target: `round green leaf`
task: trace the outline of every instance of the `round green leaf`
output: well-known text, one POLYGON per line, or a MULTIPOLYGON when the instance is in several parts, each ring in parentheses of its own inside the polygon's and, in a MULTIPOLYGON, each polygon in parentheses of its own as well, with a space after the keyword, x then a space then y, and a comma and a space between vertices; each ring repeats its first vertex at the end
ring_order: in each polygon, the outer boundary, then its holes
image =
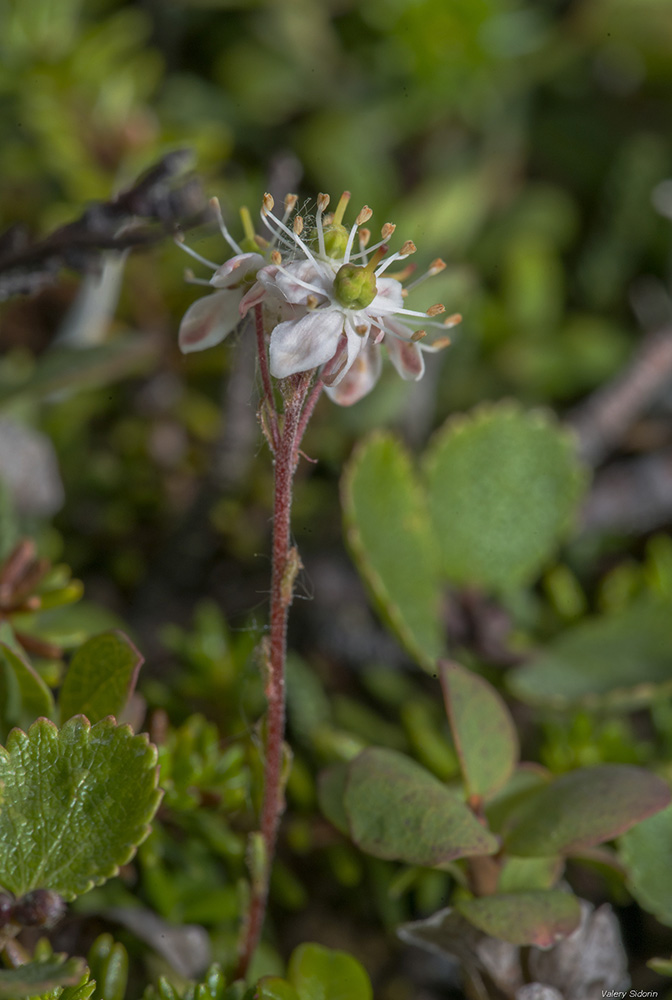
POLYGON ((320 945, 309 943, 298 946, 292 954, 288 968, 288 978, 296 989, 300 1000, 372 1000, 373 992, 369 978, 363 966, 353 957, 346 952, 329 949, 320 945))
POLYGON ((348 819, 344 806, 344 799, 348 773, 348 765, 343 762, 339 762, 326 769, 320 774, 318 784, 318 798, 320 807, 323 813, 333 826, 345 835, 349 835, 349 828, 348 819))
POLYGON ((466 788, 469 795, 484 798, 503 787, 511 776, 518 761, 519 749, 517 733, 508 709, 499 695, 482 677, 451 662, 443 662, 440 667, 440 678, 454 742, 457 751, 466 788))
POLYGON ((81 713, 94 723, 110 715, 119 716, 134 688, 143 657, 123 631, 114 630, 91 638, 81 646, 72 658, 61 689, 59 700, 61 722, 81 713))
POLYGON ((410 458, 399 442, 392 435, 374 434, 358 447, 347 466, 342 483, 342 499, 347 540, 354 559, 381 612, 414 658, 428 670, 434 670, 434 661, 445 651, 439 609, 440 594, 436 551, 424 495, 416 479, 410 458))
POLYGON ((550 416, 538 411, 524 412, 516 404, 508 403, 481 407, 469 415, 452 418, 437 435, 425 460, 431 514, 446 576, 455 583, 481 586, 501 591, 532 581, 547 562, 570 528, 582 491, 584 476, 576 458, 572 439, 550 416))
POLYGON ((499 846, 498 840, 483 827, 464 803, 429 772, 413 760, 395 751, 371 747, 363 751, 349 766, 344 802, 353 839, 361 849, 377 857, 404 861, 410 864, 433 867, 460 857, 495 853, 499 846))
POLYGON ((607 841, 623 833, 635 824, 665 808, 670 801, 670 792, 666 782, 650 772, 640 768, 623 765, 602 765, 569 772, 525 798, 520 807, 512 813, 505 827, 504 841, 507 852, 522 856, 546 856, 569 853, 607 841))
POLYGON ((455 907, 469 922, 488 935, 521 946, 533 945, 547 949, 573 932, 579 925, 581 918, 581 908, 575 896, 565 892, 552 890, 522 892, 496 895, 458 902, 455 907))
POLYGON ((629 887, 633 895, 643 908, 654 914, 661 923, 672 927, 672 805, 631 829, 619 839, 619 854, 627 869, 629 878, 629 887))
POLYGON ((516 697, 530 704, 558 708, 576 706, 630 710, 643 706, 662 693, 672 693, 672 616, 668 605, 661 602, 647 601, 638 603, 616 615, 593 618, 561 633, 559 637, 547 645, 539 657, 511 673, 508 678, 509 688, 516 697))
POLYGON ((160 802, 155 750, 144 735, 134 735, 128 726, 117 726, 111 718, 93 725, 80 715, 67 722, 60 731, 47 719, 39 719, 26 733, 16 729, 11 732, 5 749, 0 747, 0 787, 3 793, 0 814, 0 885, 20 896, 35 888, 51 888, 68 900, 105 881, 133 856, 136 847, 148 835, 150 822, 160 802))
POLYGON ((257 984, 254 993, 254 1000, 301 1000, 294 987, 287 980, 274 976, 266 976, 261 978, 257 984))

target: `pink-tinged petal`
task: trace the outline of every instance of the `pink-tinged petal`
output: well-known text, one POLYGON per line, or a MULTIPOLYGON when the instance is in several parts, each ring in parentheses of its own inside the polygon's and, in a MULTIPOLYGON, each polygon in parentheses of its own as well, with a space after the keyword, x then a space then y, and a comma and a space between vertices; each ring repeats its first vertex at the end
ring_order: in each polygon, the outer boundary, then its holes
POLYGON ((385 338, 385 343, 391 360, 401 377, 406 380, 417 381, 421 379, 425 370, 424 358, 421 350, 417 343, 388 334, 385 338))
POLYGON ((393 313, 404 307, 404 302, 401 283, 397 279, 380 277, 376 282, 377 293, 367 310, 371 314, 376 315, 380 313, 393 313))
POLYGON ((341 381, 336 385, 328 387, 324 390, 334 402, 342 406, 350 406, 357 402, 372 390, 380 375, 382 367, 381 349, 372 343, 367 343, 358 355, 341 381))
POLYGON ((246 293, 240 300, 239 305, 239 317, 243 319, 251 308, 261 303, 267 296, 267 290, 261 282, 257 281, 246 293))
POLYGON ((232 257, 217 269, 210 280, 210 284, 218 288, 231 288, 240 285, 243 281, 252 279, 265 264, 264 258, 258 253, 249 252, 232 257))
POLYGON ((296 320, 291 320, 281 323, 272 331, 269 350, 271 374, 277 378, 283 378, 295 373, 311 370, 329 361, 336 351, 343 326, 344 319, 342 314, 334 310, 314 310, 296 320))
POLYGON ((364 312, 359 312, 354 315, 350 314, 347 319, 343 331, 346 337, 345 356, 336 368, 329 381, 330 386, 337 386, 345 377, 366 343, 371 326, 371 322, 364 312), (361 332, 356 331, 358 326, 361 332))
POLYGON ((214 293, 195 301, 188 309, 180 324, 178 340, 181 351, 187 353, 203 350, 219 343, 241 322, 238 310, 241 295, 240 290, 231 289, 214 293))
POLYGON ((327 275, 320 270, 310 261, 301 261, 286 265, 282 270, 278 268, 277 273, 272 279, 273 283, 282 296, 290 303, 298 305, 306 305, 309 296, 316 296, 320 304, 329 299, 329 292, 333 283, 333 275, 327 275))

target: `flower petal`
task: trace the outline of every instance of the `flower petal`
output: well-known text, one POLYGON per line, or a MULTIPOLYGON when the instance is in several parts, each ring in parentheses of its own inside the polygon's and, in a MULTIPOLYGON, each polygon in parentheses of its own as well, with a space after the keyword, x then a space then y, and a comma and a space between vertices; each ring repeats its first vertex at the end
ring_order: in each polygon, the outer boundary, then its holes
POLYGON ((417 381, 421 379, 424 374, 425 366, 423 354, 418 344, 400 336, 396 336, 389 332, 395 328, 407 330, 402 324, 393 324, 388 321, 386 325, 387 334, 385 338, 385 343, 390 359, 401 377, 406 380, 417 381))
POLYGON ((310 370, 326 363, 334 354, 337 348, 344 321, 343 314, 332 309, 312 311, 297 320, 291 320, 281 323, 272 331, 269 350, 271 375, 278 378, 283 378, 295 373, 310 370))
POLYGON ((249 252, 233 256, 216 270, 210 280, 210 284, 218 288, 231 288, 239 285, 246 280, 250 281, 265 264, 264 258, 258 253, 249 252))
POLYGON ((361 350, 340 382, 336 385, 324 388, 327 394, 337 404, 343 406, 350 406, 357 402, 367 394, 375 385, 380 375, 382 368, 382 360, 380 348, 370 341, 361 350))
POLYGON ((213 346, 224 340, 240 321, 238 308, 242 292, 238 289, 230 289, 211 294, 192 303, 184 316, 180 325, 178 340, 180 349, 184 353, 199 351, 213 346))
POLYGON ((368 312, 374 315, 381 313, 392 313, 404 307, 404 301, 402 293, 402 285, 397 279, 380 277, 376 282, 376 296, 367 308, 368 312))
POLYGON ((273 283, 286 300, 293 304, 306 305, 309 296, 317 296, 319 301, 328 300, 330 290, 333 284, 333 275, 324 273, 310 261, 298 261, 285 266, 282 270, 278 269, 276 274, 273 278, 273 283))

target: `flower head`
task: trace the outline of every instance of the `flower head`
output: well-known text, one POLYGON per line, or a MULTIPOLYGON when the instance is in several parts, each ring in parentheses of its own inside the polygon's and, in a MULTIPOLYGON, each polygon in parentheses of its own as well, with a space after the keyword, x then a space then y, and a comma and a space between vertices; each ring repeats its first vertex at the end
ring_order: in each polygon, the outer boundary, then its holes
POLYGON ((388 253, 388 241, 396 228, 388 222, 382 227, 380 240, 369 248, 370 230, 364 226, 372 217, 371 209, 364 205, 349 230, 342 223, 350 195, 345 191, 333 213, 326 214, 330 197, 319 194, 314 227, 307 231, 303 217, 295 212, 297 196, 287 195, 283 217, 275 216, 272 196, 264 195, 261 218, 271 236, 268 242, 255 234, 248 214, 242 214, 246 237, 242 247, 233 241, 226 229, 216 199, 212 202, 224 236, 235 255, 219 267, 186 247, 188 252, 215 271, 207 284, 218 291, 193 303, 180 325, 179 341, 182 351, 200 350, 223 341, 252 307, 262 306, 266 330, 270 330, 269 358, 271 375, 281 378, 322 367, 322 378, 332 399, 342 405, 352 405, 375 385, 382 367, 380 345, 384 342, 390 358, 403 379, 419 380, 424 372, 423 352, 440 350, 450 342, 445 335, 425 344, 428 327, 444 330, 461 320, 457 314, 438 322, 435 317, 446 311, 440 303, 423 312, 406 308, 404 302, 407 291, 446 266, 437 258, 425 274, 404 288, 402 283, 413 270, 407 266, 393 277, 384 273, 395 262, 403 261, 417 249, 409 240, 396 253, 388 253))

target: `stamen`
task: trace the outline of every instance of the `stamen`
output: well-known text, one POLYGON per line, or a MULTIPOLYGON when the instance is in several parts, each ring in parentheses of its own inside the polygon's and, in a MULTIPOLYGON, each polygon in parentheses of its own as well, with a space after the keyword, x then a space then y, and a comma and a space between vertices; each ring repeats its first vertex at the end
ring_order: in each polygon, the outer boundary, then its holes
POLYGON ((221 232, 226 241, 236 254, 242 254, 242 249, 231 236, 224 222, 220 204, 218 198, 213 197, 208 201, 215 215, 221 232))
POLYGON ((311 294, 307 296, 306 305, 308 309, 315 309, 318 304, 318 299, 316 295, 311 294))
POLYGON ((345 211, 351 197, 351 193, 348 191, 344 191, 340 198, 333 216, 332 223, 336 225, 341 225, 345 211))
POLYGON ((282 257, 279 251, 273 250, 270 256, 271 262, 276 265, 280 265, 282 262, 282 257))
POLYGON ((185 269, 184 274, 184 281, 189 284, 198 285, 202 285, 208 287, 212 287, 209 280, 206 279, 196 278, 193 271, 190 269, 185 269))
POLYGON ((271 213, 273 209, 274 205, 274 199, 270 193, 266 192, 263 197, 262 204, 262 213, 271 213))
POLYGON ((376 272, 376 276, 379 276, 385 270, 396 260, 402 259, 416 251, 416 248, 412 241, 407 241, 402 247, 402 248, 385 261, 376 272))
POLYGON ((184 237, 180 232, 174 236, 175 243, 183 250, 201 263, 215 271, 218 269, 219 265, 207 259, 188 246, 184 241, 184 237))
POLYGON ((326 255, 322 217, 324 212, 328 206, 330 199, 328 194, 320 193, 317 198, 316 226, 318 239, 318 249, 321 257, 325 257, 326 255))
POLYGON ((437 352, 451 345, 451 339, 447 336, 438 338, 430 344, 423 346, 423 350, 431 352, 437 352))
POLYGON ((350 260, 350 254, 354 240, 355 235, 357 231, 359 224, 357 221, 352 227, 349 234, 344 254, 344 263, 348 263, 350 260))
POLYGON ((445 262, 439 258, 436 258, 432 263, 426 272, 420 276, 407 286, 407 290, 410 291, 426 280, 430 277, 434 276, 442 271, 446 268, 445 262))
POLYGON ((396 229, 396 225, 391 223, 385 223, 381 230, 381 234, 383 241, 387 241, 396 229))
POLYGON ((387 252, 389 247, 383 245, 377 250, 370 260, 363 268, 364 272, 370 274, 379 273, 375 271, 376 266, 387 252))
POLYGON ((294 217, 292 229, 294 234, 298 236, 302 233, 304 226, 304 220, 302 216, 298 215, 294 217))
POLYGON ((367 228, 361 228, 359 231, 359 244, 362 249, 366 247, 370 239, 371 231, 367 228))
POLYGON ((403 244, 403 246, 399 252, 400 256, 404 257, 415 253, 417 249, 414 243, 410 239, 403 244))
POLYGON ((269 218, 295 243, 300 246, 306 256, 315 266, 319 270, 318 262, 309 248, 297 233, 293 232, 279 219, 272 213, 271 208, 273 204, 273 200, 271 194, 265 194, 261 211, 261 216, 262 220, 269 230, 273 233, 273 229, 268 220, 269 218))
POLYGON ((441 314, 445 312, 445 307, 442 303, 438 303, 428 308, 426 312, 428 316, 433 317, 437 315, 441 314))
POLYGON ((305 288, 317 296, 324 297, 325 294, 323 290, 316 286, 304 281, 288 271, 284 266, 276 265, 280 271, 284 274, 293 282, 305 288))
POLYGON ((366 204, 361 210, 356 219, 357 226, 360 226, 369 221, 373 214, 373 212, 366 204))
POLYGON ((449 328, 457 325, 462 322, 462 314, 456 313, 447 317, 443 322, 443 326, 449 328))
POLYGON ((369 327, 365 324, 359 324, 354 327, 355 331, 360 337, 364 337, 368 331, 369 327))
POLYGON ((298 195, 289 193, 285 197, 284 202, 285 210, 285 214, 287 218, 294 209, 298 201, 298 195))
POLYGON ((411 337, 411 341, 415 343, 423 339, 427 336, 427 331, 424 329, 418 329, 413 333, 411 337))

